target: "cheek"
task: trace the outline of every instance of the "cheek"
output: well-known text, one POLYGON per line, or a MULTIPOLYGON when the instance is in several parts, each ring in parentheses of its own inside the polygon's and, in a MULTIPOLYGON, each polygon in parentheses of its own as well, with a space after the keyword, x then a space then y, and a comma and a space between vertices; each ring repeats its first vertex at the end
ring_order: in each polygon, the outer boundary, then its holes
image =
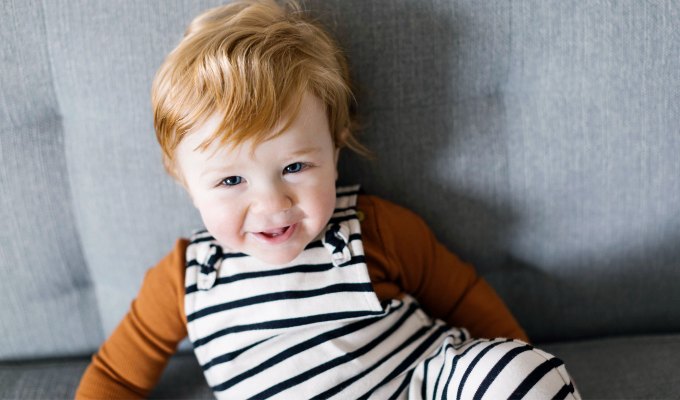
POLYGON ((333 214, 335 208, 336 202, 335 185, 330 185, 325 188, 322 192, 317 192, 314 197, 317 201, 316 202, 316 208, 320 219, 322 219, 324 224, 327 223, 333 214))
POLYGON ((227 207, 222 204, 212 204, 208 203, 199 205, 199 211, 206 229, 221 243, 226 244, 234 239, 240 231, 241 225, 241 215, 235 211, 236 207, 227 207))

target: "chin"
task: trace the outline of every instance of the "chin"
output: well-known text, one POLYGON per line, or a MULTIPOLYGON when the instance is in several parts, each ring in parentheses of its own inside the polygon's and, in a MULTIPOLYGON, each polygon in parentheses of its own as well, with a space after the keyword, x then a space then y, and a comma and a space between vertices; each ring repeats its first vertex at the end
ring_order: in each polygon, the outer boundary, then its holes
POLYGON ((261 261, 271 265, 281 265, 286 264, 296 259, 301 253, 301 251, 297 252, 276 252, 279 254, 252 254, 252 256, 261 261))

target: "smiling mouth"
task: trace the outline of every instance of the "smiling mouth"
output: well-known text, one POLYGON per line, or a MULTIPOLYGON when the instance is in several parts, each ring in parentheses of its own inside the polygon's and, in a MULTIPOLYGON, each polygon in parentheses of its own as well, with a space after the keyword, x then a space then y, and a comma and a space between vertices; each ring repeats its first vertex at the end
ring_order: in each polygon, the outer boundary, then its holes
POLYGON ((298 224, 293 224, 293 225, 272 229, 267 230, 259 232, 253 232, 253 236, 261 242, 268 244, 276 244, 284 242, 291 237, 295 230, 298 224))
POLYGON ((286 226, 286 227, 274 229, 272 230, 260 232, 260 234, 264 235, 264 236, 272 238, 277 237, 285 233, 290 227, 291 226, 286 226))

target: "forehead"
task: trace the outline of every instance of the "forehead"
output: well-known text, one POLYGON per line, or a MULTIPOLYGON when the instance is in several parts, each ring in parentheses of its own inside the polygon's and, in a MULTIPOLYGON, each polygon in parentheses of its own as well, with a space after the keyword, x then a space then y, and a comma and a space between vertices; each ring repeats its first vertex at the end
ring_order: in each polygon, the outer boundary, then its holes
POLYGON ((204 159, 213 158, 217 154, 228 155, 233 158, 242 155, 252 155, 260 148, 275 146, 281 151, 304 146, 308 147, 329 145, 333 148, 333 143, 323 102, 315 96, 306 93, 302 98, 296 115, 292 120, 289 116, 285 116, 268 132, 264 132, 265 140, 258 142, 253 138, 246 138, 239 145, 235 145, 233 141, 223 140, 223 133, 219 132, 222 121, 222 116, 218 114, 213 114, 202 124, 188 132, 178 145, 176 153, 177 161, 181 164, 183 158, 200 155, 204 159))

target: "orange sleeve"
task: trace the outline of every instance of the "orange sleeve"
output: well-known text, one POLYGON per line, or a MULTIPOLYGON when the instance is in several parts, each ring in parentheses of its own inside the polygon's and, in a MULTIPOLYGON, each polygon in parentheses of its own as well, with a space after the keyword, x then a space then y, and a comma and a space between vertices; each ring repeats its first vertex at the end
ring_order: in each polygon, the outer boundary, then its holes
POLYGON ((407 209, 373 196, 359 196, 358 208, 365 214, 362 230, 369 272, 377 295, 382 299, 394 297, 400 292, 411 294, 432 317, 443 319, 451 326, 467 328, 473 337, 484 338, 507 337, 529 341, 527 336, 507 307, 494 290, 483 278, 479 277, 472 266, 463 262, 437 241, 434 235, 421 218, 407 209))
POLYGON ((170 357, 174 354, 179 343, 187 335, 185 322, 184 301, 184 277, 185 251, 188 244, 186 240, 178 240, 173 250, 154 267, 148 271, 137 297, 132 303, 131 308, 118 326, 93 357, 82 378, 75 399, 122 399, 146 398, 160 377, 170 357))

